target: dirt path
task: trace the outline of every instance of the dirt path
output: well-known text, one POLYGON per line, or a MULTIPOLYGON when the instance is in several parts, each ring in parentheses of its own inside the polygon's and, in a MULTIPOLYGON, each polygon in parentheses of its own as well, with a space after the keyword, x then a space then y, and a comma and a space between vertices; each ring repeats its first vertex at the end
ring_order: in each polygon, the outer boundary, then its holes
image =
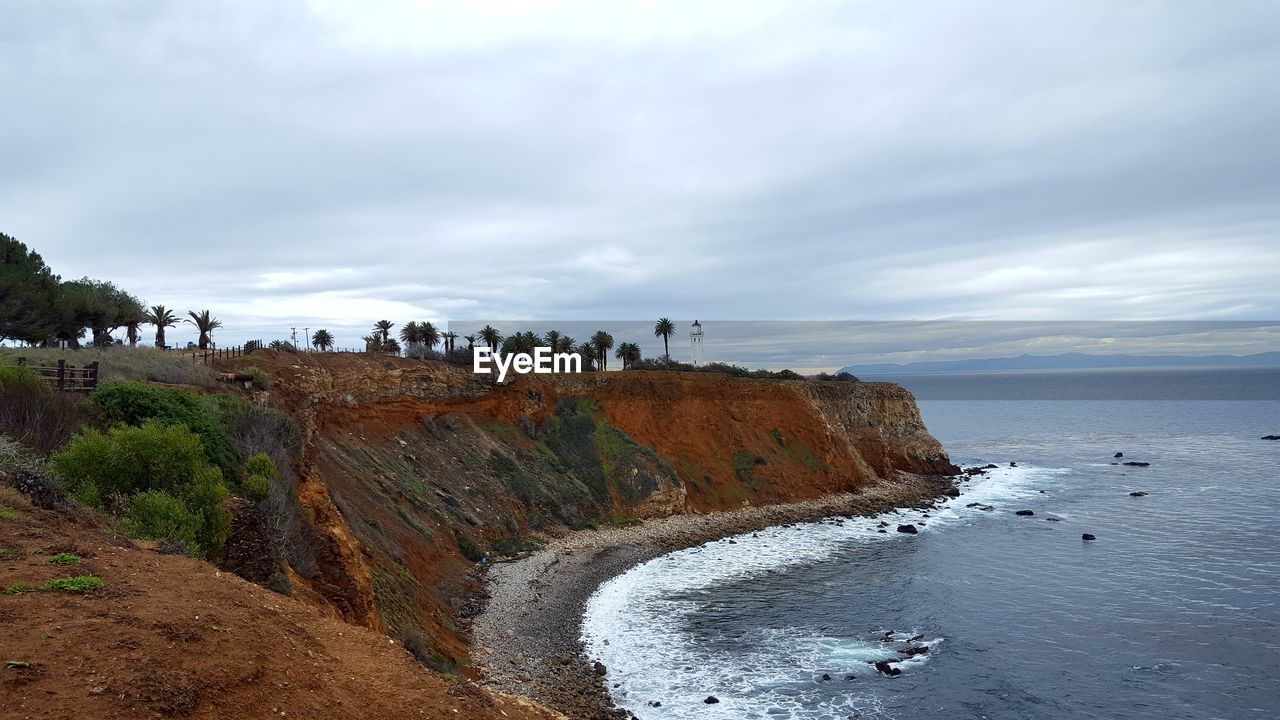
POLYGON ((26 504, 14 493, 5 492, 7 510, 0 518, 0 587, 16 590, 0 597, 0 718, 101 718, 180 717, 203 718, 393 718, 550 720, 559 717, 522 699, 499 697, 472 684, 431 673, 385 636, 340 622, 320 611, 254 585, 197 560, 143 550, 110 535, 84 510, 76 521, 26 504), (85 594, 39 590, 16 592, 20 582, 37 589, 50 579, 86 575, 101 577, 105 587, 85 594), (50 562, 57 553, 74 554, 80 561, 65 566, 50 562))

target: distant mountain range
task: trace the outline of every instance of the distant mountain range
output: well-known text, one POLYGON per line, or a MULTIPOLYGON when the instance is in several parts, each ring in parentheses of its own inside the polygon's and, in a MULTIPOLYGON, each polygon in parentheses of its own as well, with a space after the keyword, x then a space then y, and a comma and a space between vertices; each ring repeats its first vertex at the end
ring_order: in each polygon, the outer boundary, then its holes
POLYGON ((844 366, 841 371, 857 375, 951 372, 982 372, 1048 370, 1120 369, 1131 368, 1235 368, 1280 367, 1280 352, 1266 352, 1242 356, 1225 355, 1195 356, 1090 355, 1081 353, 1072 353, 1044 356, 1026 354, 1014 357, 922 362, 899 364, 889 363, 844 366))

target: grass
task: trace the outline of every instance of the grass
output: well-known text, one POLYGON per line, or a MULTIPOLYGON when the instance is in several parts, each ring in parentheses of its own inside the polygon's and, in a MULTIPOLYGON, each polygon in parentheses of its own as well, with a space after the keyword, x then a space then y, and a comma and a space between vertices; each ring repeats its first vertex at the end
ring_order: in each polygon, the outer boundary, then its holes
POLYGON ((53 564, 62 565, 74 565, 79 564, 82 560, 79 556, 69 553, 59 553, 50 558, 49 562, 53 564))
POLYGON ((6 587, 4 593, 10 595, 16 595, 35 591, 35 588, 28 583, 24 582, 15 582, 6 587))
POLYGON ((50 580, 44 584, 43 590, 50 591, 87 594, 104 586, 103 580, 96 576, 87 575, 81 576, 58 578, 50 580))
POLYGON ((15 519, 19 514, 14 510, 4 505, 0 505, 0 519, 15 519))
POLYGON ((149 348, 86 348, 78 350, 34 348, 6 348, 0 351, 0 356, 15 361, 19 357, 24 357, 28 365, 55 366, 60 359, 78 368, 94 362, 99 362, 100 379, 144 380, 161 383, 210 387, 215 386, 215 375, 212 368, 191 360, 190 356, 149 348))
POLYGON ((6 560, 17 559, 23 556, 21 550, 15 550, 7 548, 0 548, 0 560, 6 560))

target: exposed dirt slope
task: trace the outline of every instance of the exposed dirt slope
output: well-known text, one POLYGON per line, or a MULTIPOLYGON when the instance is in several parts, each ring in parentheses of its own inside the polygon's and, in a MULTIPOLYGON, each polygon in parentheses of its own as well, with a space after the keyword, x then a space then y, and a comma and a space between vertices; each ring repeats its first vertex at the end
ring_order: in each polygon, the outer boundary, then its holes
POLYGON ((296 416, 307 434, 307 452, 298 493, 305 519, 320 537, 312 567, 294 580, 295 595, 314 598, 338 618, 393 634, 422 631, 431 649, 422 659, 437 669, 453 670, 466 656, 465 628, 474 562, 531 549, 545 538, 576 529, 645 518, 819 498, 838 492, 855 492, 903 473, 950 474, 956 471, 937 442, 927 434, 911 395, 897 385, 878 383, 818 383, 749 380, 704 373, 631 372, 561 376, 524 376, 501 387, 454 365, 351 354, 261 354, 236 361, 239 366, 256 365, 275 378, 269 401, 296 416))
POLYGON ((6 504, 17 512, 0 520, 0 588, 22 582, 36 587, 55 577, 94 575, 105 580, 105 587, 88 595, 41 591, 0 594, 0 683, 0 718, 128 718, 151 717, 235 718, 522 718, 528 720, 560 717, 522 700, 492 695, 468 683, 454 683, 421 667, 404 649, 379 633, 332 619, 327 613, 271 592, 194 559, 159 554, 110 537, 87 512, 77 521, 15 501, 6 493, 6 504), (78 565, 54 565, 49 559, 61 551, 84 558, 78 565))

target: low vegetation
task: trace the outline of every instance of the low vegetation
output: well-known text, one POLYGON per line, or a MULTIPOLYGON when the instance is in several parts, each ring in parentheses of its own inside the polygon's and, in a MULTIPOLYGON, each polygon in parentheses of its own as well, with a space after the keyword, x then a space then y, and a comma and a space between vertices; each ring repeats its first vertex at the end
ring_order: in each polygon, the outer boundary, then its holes
POLYGON ((138 427, 119 425, 105 432, 87 429, 50 458, 50 468, 66 484, 73 497, 84 504, 121 515, 132 532, 149 539, 171 539, 188 545, 198 556, 217 559, 230 532, 230 516, 222 505, 228 494, 219 469, 208 463, 200 438, 185 426, 149 421, 138 427))
POLYGON ((105 586, 101 577, 90 575, 51 579, 44 584, 43 589, 47 591, 88 594, 105 586))

